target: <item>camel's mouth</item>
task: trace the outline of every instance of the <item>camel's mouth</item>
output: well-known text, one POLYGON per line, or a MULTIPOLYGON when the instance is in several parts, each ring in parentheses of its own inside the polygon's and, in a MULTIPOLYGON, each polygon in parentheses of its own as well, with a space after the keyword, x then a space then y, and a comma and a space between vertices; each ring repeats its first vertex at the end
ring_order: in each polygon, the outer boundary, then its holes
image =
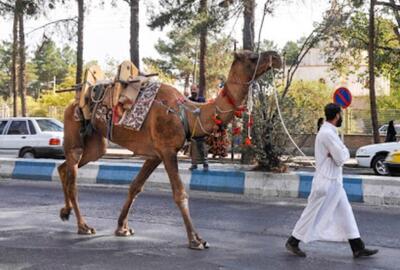
POLYGON ((277 52, 273 51, 268 51, 266 52, 262 52, 260 55, 260 63, 256 74, 259 76, 261 75, 272 68, 277 69, 283 68, 282 67, 282 61, 280 56, 277 52))

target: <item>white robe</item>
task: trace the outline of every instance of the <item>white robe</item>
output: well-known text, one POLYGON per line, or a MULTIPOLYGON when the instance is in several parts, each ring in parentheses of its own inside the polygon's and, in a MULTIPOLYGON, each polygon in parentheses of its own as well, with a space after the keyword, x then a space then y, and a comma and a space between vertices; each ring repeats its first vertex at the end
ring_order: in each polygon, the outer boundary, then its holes
POLYGON ((315 146, 316 171, 313 179, 311 192, 308 198, 308 203, 296 225, 292 234, 294 237, 306 243, 317 240, 332 241, 344 241, 360 237, 359 231, 354 217, 352 209, 343 187, 342 165, 349 159, 349 151, 339 138, 336 127, 328 122, 325 122, 322 126, 316 137, 315 146))

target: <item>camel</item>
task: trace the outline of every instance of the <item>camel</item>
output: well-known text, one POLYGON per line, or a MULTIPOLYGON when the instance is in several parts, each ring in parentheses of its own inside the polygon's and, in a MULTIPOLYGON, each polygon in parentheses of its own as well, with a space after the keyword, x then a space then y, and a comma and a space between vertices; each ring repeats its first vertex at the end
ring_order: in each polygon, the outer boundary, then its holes
MULTIPOLYGON (((178 164, 177 153, 183 146, 187 137, 185 133, 184 126, 178 113, 180 104, 179 100, 184 100, 185 108, 199 109, 196 114, 191 110, 184 110, 191 136, 202 136, 211 133, 215 125, 213 118, 216 113, 225 124, 233 119, 234 112, 246 97, 248 92, 249 83, 253 78, 257 78, 271 68, 280 68, 282 63, 278 53, 271 51, 263 52, 258 54, 248 51, 234 53, 234 59, 222 93, 211 103, 202 104, 189 101, 175 88, 166 84, 161 84, 154 102, 140 130, 135 131, 119 126, 114 126, 112 130, 112 141, 117 144, 129 150, 133 151, 136 155, 144 157, 145 161, 140 171, 130 185, 127 197, 118 219, 118 225, 115 232, 115 236, 130 236, 135 233, 128 225, 128 213, 139 193, 143 191, 144 184, 153 171, 163 162, 168 175, 174 200, 182 215, 187 234, 189 248, 197 250, 208 248, 208 243, 200 237, 194 226, 190 215, 188 197, 178 171, 178 164)), ((76 101, 65 108, 64 121, 64 141, 65 161, 58 168, 65 199, 65 205, 60 211, 60 217, 63 221, 68 220, 73 208, 76 217, 78 234, 95 234, 95 229, 87 224, 80 210, 77 195, 77 170, 89 162, 98 160, 106 151, 107 128, 105 123, 97 119, 92 120, 94 132, 82 140, 80 136, 81 122, 74 120, 74 111, 77 104, 76 101)))

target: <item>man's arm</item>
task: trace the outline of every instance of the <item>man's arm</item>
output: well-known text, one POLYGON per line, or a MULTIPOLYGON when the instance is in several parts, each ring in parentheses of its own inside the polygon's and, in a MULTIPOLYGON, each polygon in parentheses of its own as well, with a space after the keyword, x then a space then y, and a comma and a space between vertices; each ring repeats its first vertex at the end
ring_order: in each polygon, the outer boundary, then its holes
POLYGON ((328 157, 332 158, 334 162, 337 166, 343 166, 344 163, 350 158, 349 151, 345 145, 340 141, 336 134, 331 133, 327 133, 323 140, 324 145, 327 147, 328 151, 328 157))

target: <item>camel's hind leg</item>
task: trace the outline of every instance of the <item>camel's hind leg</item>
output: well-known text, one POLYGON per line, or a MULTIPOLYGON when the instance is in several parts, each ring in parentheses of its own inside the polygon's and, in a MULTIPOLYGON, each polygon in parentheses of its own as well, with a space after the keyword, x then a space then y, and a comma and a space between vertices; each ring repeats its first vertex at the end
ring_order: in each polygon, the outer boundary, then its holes
POLYGON ((138 195, 143 189, 145 182, 151 174, 157 167, 161 163, 161 159, 156 158, 152 159, 146 160, 141 169, 139 173, 131 184, 129 190, 127 199, 123 207, 118 220, 118 227, 115 232, 115 235, 120 236, 128 236, 133 235, 134 231, 128 227, 128 216, 129 210, 134 201, 138 195))
POLYGON ((62 184, 65 198, 65 207, 62 208, 60 212, 60 216, 63 221, 68 219, 72 208, 73 208, 76 216, 79 234, 94 234, 95 230, 87 225, 80 212, 77 195, 76 181, 78 168, 83 166, 89 162, 96 160, 104 154, 106 150, 106 143, 104 138, 99 134, 95 133, 91 136, 86 138, 83 147, 79 135, 79 122, 66 121, 66 131, 64 141, 64 146, 66 161, 58 167, 58 170, 62 184))
POLYGON ((166 152, 168 153, 163 153, 162 158, 169 177, 173 193, 174 200, 181 212, 185 225, 187 232, 189 243, 189 248, 199 250, 209 247, 208 243, 202 239, 195 230, 190 215, 188 197, 183 184, 181 180, 179 175, 177 155, 173 152, 166 152))

